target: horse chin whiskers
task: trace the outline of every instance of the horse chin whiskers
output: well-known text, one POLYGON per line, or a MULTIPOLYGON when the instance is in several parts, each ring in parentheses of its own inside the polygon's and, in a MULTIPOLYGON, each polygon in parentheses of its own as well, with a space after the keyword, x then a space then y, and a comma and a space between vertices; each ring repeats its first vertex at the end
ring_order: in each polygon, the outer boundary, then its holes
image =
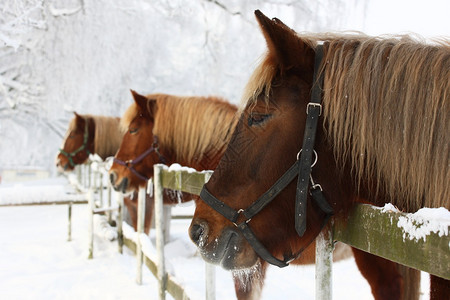
POLYGON ((241 284, 240 289, 244 290, 242 291, 247 291, 247 288, 250 287, 254 288, 255 287, 255 283, 259 283, 261 286, 263 282, 263 280, 261 268, 261 263, 259 259, 258 259, 254 265, 250 267, 246 268, 238 269, 231 270, 233 278, 233 279, 237 279, 240 283, 241 284))

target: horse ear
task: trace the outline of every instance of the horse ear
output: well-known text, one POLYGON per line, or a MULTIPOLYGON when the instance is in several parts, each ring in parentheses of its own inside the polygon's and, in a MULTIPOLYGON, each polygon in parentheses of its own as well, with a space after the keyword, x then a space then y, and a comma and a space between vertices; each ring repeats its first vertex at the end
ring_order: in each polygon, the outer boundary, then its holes
POLYGON ((156 105, 156 100, 152 99, 149 99, 145 96, 138 93, 133 90, 131 90, 132 95, 141 112, 143 116, 150 118, 153 122, 155 113, 156 105))
POLYGON ((76 128, 80 128, 84 126, 84 120, 83 116, 79 115, 78 113, 74 111, 75 119, 76 128))
POLYGON ((299 38, 295 31, 290 28, 278 19, 275 18, 271 20, 260 11, 256 9, 255 14, 256 18, 263 33, 269 50, 269 55, 279 66, 282 71, 297 67, 301 69, 311 69, 314 55, 314 50, 299 38))

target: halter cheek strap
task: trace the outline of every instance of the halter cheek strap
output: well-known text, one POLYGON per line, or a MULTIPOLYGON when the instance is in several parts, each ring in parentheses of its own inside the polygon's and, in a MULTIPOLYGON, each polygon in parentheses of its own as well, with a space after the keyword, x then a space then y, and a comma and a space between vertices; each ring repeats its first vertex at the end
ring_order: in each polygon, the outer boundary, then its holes
POLYGON ((317 130, 318 120, 322 112, 321 98, 322 94, 323 76, 323 71, 320 76, 318 76, 321 62, 323 58, 323 45, 318 45, 315 56, 315 61, 311 99, 307 106, 306 111, 307 115, 301 152, 296 194, 295 211, 295 228, 299 236, 302 237, 306 229, 306 220, 307 198, 309 184, 311 180, 312 185, 311 192, 316 201, 320 202, 319 206, 323 207, 325 202, 328 206, 324 211, 328 214, 332 214, 332 209, 330 208, 323 195, 321 186, 313 183, 311 174, 313 162, 314 145, 317 130))

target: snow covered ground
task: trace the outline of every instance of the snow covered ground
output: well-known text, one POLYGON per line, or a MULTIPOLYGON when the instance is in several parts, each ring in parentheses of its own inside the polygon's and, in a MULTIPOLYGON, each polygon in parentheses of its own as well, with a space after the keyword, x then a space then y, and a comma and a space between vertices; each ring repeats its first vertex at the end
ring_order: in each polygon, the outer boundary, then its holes
MULTIPOLYGON (((75 205, 73 209, 72 242, 67 242, 67 205, 46 205, 40 206, 0 207, 0 291, 1 299, 157 299, 157 283, 151 272, 144 268, 142 286, 135 284, 136 263, 133 255, 126 247, 123 255, 118 254, 116 241, 110 242, 102 237, 99 230, 95 230, 94 249, 94 260, 88 260, 88 218, 87 205, 75 205)), ((166 248, 169 257, 166 264, 168 269, 185 287, 191 299, 204 299, 204 262, 197 253, 187 234, 189 220, 173 220, 171 227, 171 239, 166 248)), ((314 299, 314 266, 293 266, 282 269, 270 266, 261 299, 314 299)), ((333 299, 373 299, 368 285, 358 271, 353 259, 333 264, 333 299)), ((40 184, 30 182, 21 184, 23 194, 17 189, 16 198, 22 198, 35 187, 37 192, 47 196, 54 192, 56 198, 64 181, 60 178, 55 180, 48 180, 40 184)), ((230 273, 220 268, 216 268, 216 299, 235 299, 233 284, 230 273)), ((422 285, 423 299, 428 299, 428 274, 423 274, 422 285)), ((11 185, 3 184, 0 188, 0 199, 11 185)), ((151 231, 149 240, 154 244, 156 239, 151 231)), ((185 210, 193 210, 192 205, 178 209, 185 210)), ((10 192, 8 197, 15 197, 10 192)))

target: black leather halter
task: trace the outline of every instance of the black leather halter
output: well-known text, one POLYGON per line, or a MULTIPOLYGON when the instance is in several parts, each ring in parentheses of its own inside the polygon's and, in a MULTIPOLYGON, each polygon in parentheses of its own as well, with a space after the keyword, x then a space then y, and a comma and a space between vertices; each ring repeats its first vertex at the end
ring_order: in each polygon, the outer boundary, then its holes
POLYGON ((158 139, 156 135, 154 135, 153 140, 152 146, 136 158, 132 160, 131 159, 126 161, 121 160, 115 157, 114 158, 114 162, 127 168, 139 178, 142 180, 147 181, 149 180, 149 177, 145 176, 145 175, 138 172, 134 167, 135 165, 139 163, 147 156, 153 152, 155 152, 158 154, 160 162, 164 164, 166 163, 166 159, 163 157, 159 151, 158 139))
POLYGON ((277 196, 294 178, 298 176, 296 192, 295 211, 295 228, 299 236, 302 237, 306 229, 306 213, 307 197, 308 191, 319 207, 326 215, 323 226, 326 224, 329 218, 333 213, 333 209, 327 202, 322 192, 321 186, 313 181, 311 174, 312 167, 316 163, 313 160, 313 153, 317 158, 317 154, 314 150, 314 144, 318 121, 322 111, 321 100, 323 79, 323 75, 318 77, 323 56, 323 45, 318 45, 316 49, 312 92, 311 99, 307 106, 307 116, 302 149, 300 151, 296 162, 279 178, 275 184, 247 208, 236 210, 232 208, 211 194, 204 185, 200 195, 201 199, 235 225, 260 257, 270 263, 279 267, 284 267, 299 256, 303 250, 293 255, 284 258, 284 260, 280 260, 273 256, 261 243, 248 225, 252 218, 257 214, 277 196), (241 214, 246 219, 240 223, 237 222, 241 214), (308 188, 311 182, 311 189, 308 188))

